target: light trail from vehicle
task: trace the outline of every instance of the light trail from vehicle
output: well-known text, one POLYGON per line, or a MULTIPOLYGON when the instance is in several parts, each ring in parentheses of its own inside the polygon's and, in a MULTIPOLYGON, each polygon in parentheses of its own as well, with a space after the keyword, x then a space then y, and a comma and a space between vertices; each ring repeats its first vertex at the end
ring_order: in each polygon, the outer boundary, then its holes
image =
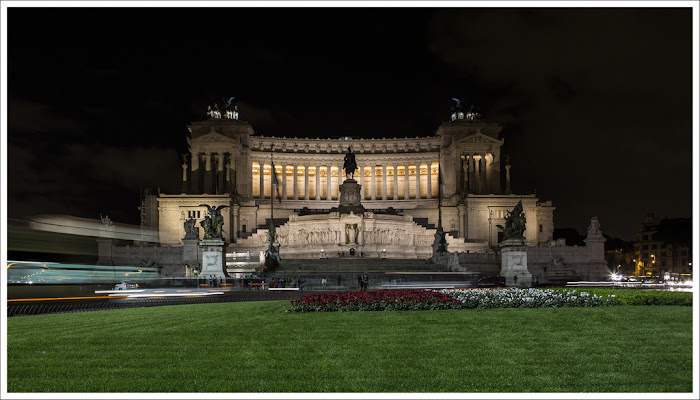
MULTIPOLYGON (((90 297, 86 296, 87 297, 71 297, 49 298, 37 298, 15 299, 8 299, 7 302, 16 301, 37 301, 60 300, 65 300, 88 299, 114 299, 114 296, 94 296, 90 297)), ((126 297, 125 295, 120 297, 126 297)))

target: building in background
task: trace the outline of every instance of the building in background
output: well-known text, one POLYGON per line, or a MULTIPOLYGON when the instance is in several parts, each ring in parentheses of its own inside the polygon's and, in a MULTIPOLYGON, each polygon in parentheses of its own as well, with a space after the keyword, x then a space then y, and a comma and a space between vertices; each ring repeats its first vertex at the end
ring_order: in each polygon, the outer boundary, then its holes
POLYGON ((676 218, 670 219, 657 217, 653 214, 648 214, 640 229, 634 236, 634 255, 635 275, 643 277, 657 277, 666 279, 681 280, 691 279, 692 273, 692 227, 690 218, 676 218))

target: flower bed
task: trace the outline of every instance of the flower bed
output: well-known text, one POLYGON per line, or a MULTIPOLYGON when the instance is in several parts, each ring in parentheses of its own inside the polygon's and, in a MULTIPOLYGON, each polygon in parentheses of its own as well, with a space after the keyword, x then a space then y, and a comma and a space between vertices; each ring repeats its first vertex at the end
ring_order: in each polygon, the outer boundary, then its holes
POLYGON ((380 291, 370 291, 338 292, 307 295, 291 302, 291 306, 286 310, 289 312, 332 311, 384 311, 448 309, 455 308, 460 304, 454 297, 448 294, 430 290, 384 290, 380 291))
POLYGON ((544 289, 460 289, 439 291, 427 290, 393 290, 325 293, 308 295, 291 302, 288 312, 334 311, 389 311, 412 310, 511 308, 564 307, 582 307, 618 305, 614 295, 600 296, 574 290, 566 291, 544 289))
POLYGON ((500 308, 528 308, 551 307, 582 307, 609 306, 618 304, 615 295, 603 296, 570 290, 565 291, 546 289, 487 289, 443 290, 442 293, 448 293, 461 303, 457 308, 477 309, 500 308))
MULTIPOLYGON (((587 292, 601 296, 610 295, 614 295, 617 301, 622 305, 668 305, 693 306, 693 292, 679 292, 639 289, 625 288, 619 289, 597 288, 586 288, 587 292)), ((553 289, 561 291, 569 289, 553 289)))

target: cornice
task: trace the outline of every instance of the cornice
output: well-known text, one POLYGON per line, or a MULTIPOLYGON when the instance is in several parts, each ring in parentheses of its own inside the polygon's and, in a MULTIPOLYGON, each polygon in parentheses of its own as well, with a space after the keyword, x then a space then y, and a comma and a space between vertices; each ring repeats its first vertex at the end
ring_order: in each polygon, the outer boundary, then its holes
POLYGON ((249 145, 253 151, 263 151, 281 153, 346 154, 348 147, 352 147, 353 152, 357 154, 368 154, 405 153, 412 152, 419 153, 424 152, 437 151, 441 139, 437 137, 399 138, 371 138, 367 139, 363 138, 346 140, 342 139, 269 137, 259 136, 250 136, 249 145))
MULTIPOLYGON (((396 153, 356 154, 356 164, 360 165, 368 163, 374 163, 377 165, 388 164, 399 164, 421 162, 438 162, 438 151, 433 152, 413 153, 396 153)), ((291 164, 296 163, 300 164, 343 165, 344 159, 344 154, 308 153, 275 153, 272 154, 274 164, 291 164)), ((252 151, 250 155, 251 162, 270 162, 271 152, 252 151)))

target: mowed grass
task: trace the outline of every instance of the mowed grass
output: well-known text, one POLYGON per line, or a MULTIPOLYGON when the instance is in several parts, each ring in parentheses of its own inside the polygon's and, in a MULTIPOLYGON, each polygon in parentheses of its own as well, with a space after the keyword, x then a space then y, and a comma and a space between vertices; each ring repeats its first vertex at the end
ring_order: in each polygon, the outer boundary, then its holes
POLYGON ((12 318, 8 318, 8 392, 692 392, 692 307, 670 306, 630 306, 587 308, 514 309, 323 313, 285 313, 287 301, 172 306, 12 318))

